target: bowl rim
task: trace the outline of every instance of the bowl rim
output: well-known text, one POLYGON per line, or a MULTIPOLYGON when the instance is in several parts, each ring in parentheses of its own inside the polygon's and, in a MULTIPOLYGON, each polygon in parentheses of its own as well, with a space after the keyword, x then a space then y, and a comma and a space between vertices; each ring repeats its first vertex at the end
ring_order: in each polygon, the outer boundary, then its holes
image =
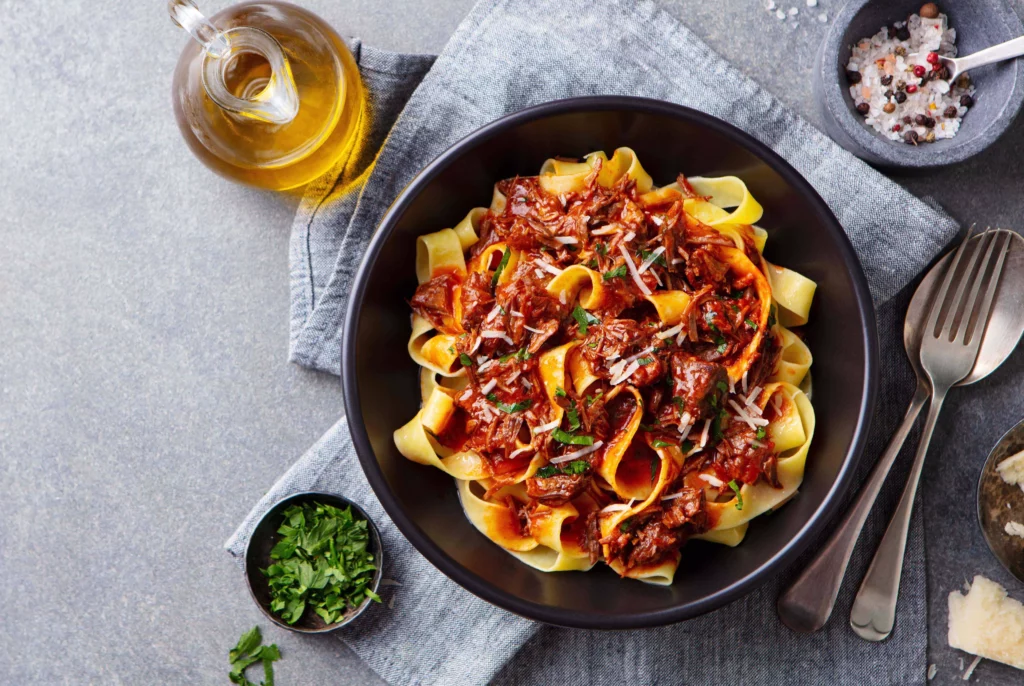
POLYGON ((343 397, 354 447, 364 472, 377 497, 398 528, 420 553, 445 575, 481 599, 520 616, 553 625, 589 629, 632 629, 667 625, 707 613, 746 594, 791 563, 805 549, 836 512, 850 486, 865 443, 877 392, 878 350, 874 309, 864 273, 846 233, 823 199, 795 168, 764 144, 729 123, 689 107, 665 101, 629 96, 586 96, 548 102, 508 114, 470 133, 436 157, 400 192, 379 223, 354 280, 344 322, 342 348, 343 397), (490 582, 466 568, 436 545, 404 510, 389 487, 372 448, 360 410, 356 363, 356 333, 369 274, 375 267, 381 248, 394 231, 397 221, 420 191, 450 164, 477 145, 519 125, 554 115, 612 110, 669 116, 710 128, 752 152, 809 200, 838 244, 844 269, 851 275, 857 309, 863 324, 863 344, 866 355, 865 387, 854 432, 836 479, 813 515, 783 547, 751 573, 727 587, 698 600, 664 609, 611 616, 593 612, 569 610, 529 601, 493 586, 490 582))
POLYGON ((279 515, 289 505, 304 502, 317 501, 338 507, 351 507, 368 522, 368 529, 375 552, 376 571, 374 573, 371 589, 374 593, 378 593, 382 578, 385 558, 382 539, 377 525, 363 507, 346 496, 335 493, 315 491, 300 491, 289 495, 275 502, 255 523, 246 544, 243 559, 243 574, 250 597, 265 616, 277 626, 299 634, 322 634, 329 633, 349 625, 360 617, 370 606, 372 599, 368 597, 346 617, 341 620, 317 629, 309 629, 289 624, 263 604, 257 597, 252 585, 249 567, 251 551, 255 533, 259 526, 270 517, 279 515))
MULTIPOLYGON (((973 136, 957 142, 957 138, 949 139, 953 145, 936 149, 917 148, 908 151, 909 146, 884 139, 861 122, 847 105, 844 85, 841 80, 833 77, 840 67, 838 62, 844 48, 842 39, 857 15, 875 0, 849 0, 830 23, 819 52, 815 76, 822 88, 821 104, 848 142, 856 147, 854 154, 872 163, 892 169, 933 169, 945 167, 964 161, 986 150, 1007 131, 1016 119, 1024 102, 1024 61, 1018 61, 1015 67, 1013 84, 1004 104, 997 112, 992 122, 973 136)), ((998 17, 1011 38, 1024 33, 1024 25, 1013 9, 1001 0, 994 0, 992 5, 1001 7, 998 17)))

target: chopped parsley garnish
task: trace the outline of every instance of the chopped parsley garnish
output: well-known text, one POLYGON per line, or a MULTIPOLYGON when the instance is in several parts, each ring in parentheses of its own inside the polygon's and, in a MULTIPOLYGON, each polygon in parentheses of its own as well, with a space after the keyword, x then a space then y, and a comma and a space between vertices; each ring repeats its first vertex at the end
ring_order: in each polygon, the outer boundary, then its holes
POLYGON ((264 673, 264 680, 260 686, 274 686, 274 676, 272 663, 280 659, 280 652, 276 644, 262 645, 262 637, 258 626, 243 634, 234 648, 229 651, 229 657, 230 667, 229 678, 232 683, 242 686, 257 686, 245 677, 245 670, 257 662, 262 662, 264 673))
POLYGON ((628 519, 621 522, 619 527, 621 532, 625 533, 631 530, 631 523, 628 519))
POLYGON ((685 411, 683 398, 676 396, 672 397, 672 401, 675 405, 680 413, 681 415, 685 411))
POLYGON ((566 411, 566 415, 569 422, 569 429, 572 433, 580 428, 580 422, 579 415, 577 410, 575 400, 571 400, 571 407, 566 411))
POLYGON ((451 354, 455 354, 455 350, 454 346, 449 346, 448 348, 448 352, 451 354))
POLYGON ((639 423, 639 428, 641 431, 648 432, 652 432, 656 430, 657 429, 653 426, 641 423, 640 425, 639 423))
POLYGON ((728 390, 728 385, 723 381, 717 381, 716 386, 719 390, 723 392, 727 392, 728 390))
POLYGON ((729 419, 730 416, 727 410, 721 410, 712 421, 711 428, 712 437, 717 441, 722 439, 723 435, 723 430, 722 426, 723 422, 729 419))
POLYGON ((507 404, 498 400, 496 394, 490 393, 485 397, 496 406, 500 410, 508 414, 511 414, 529 409, 532 405, 532 400, 529 399, 518 402, 512 405, 507 404))
POLYGON ((731 480, 727 485, 732 489, 736 496, 736 504, 735 506, 737 510, 743 510, 743 501, 741 492, 740 487, 735 480, 731 480))
POLYGON ((592 341, 594 342, 590 342, 586 345, 589 345, 587 346, 593 349, 597 347, 598 346, 598 342, 596 341, 592 341))
POLYGON ((640 366, 645 366, 654 363, 655 359, 652 357, 643 357, 636 360, 640 366))
POLYGON ((459 356, 459 360, 464 367, 469 367, 473 366, 473 360, 469 355, 465 353, 461 353, 459 356))
POLYGON ((651 481, 655 482, 659 469, 660 464, 660 460, 655 458, 651 460, 651 481))
POLYGON ((659 448, 673 447, 675 444, 658 439, 656 439, 651 442, 652 447, 659 448))
POLYGON ((590 314, 579 305, 577 304, 572 313, 573 318, 577 321, 581 334, 586 335, 588 330, 588 326, 594 324, 599 323, 600 320, 596 317, 590 314))
POLYGON ((693 442, 688 440, 684 440, 680 447, 683 453, 688 453, 693 450, 694 446, 693 442))
POLYGON ((770 311, 769 316, 767 322, 769 328, 774 327, 776 323, 776 309, 775 305, 770 305, 770 311))
POLYGON ((564 444, 573 445, 589 446, 593 445, 594 441, 593 436, 575 435, 567 432, 557 427, 552 433, 552 436, 555 440, 564 444))
MULTIPOLYGON (((664 256, 664 253, 660 253, 653 261, 653 264, 659 265, 663 267, 667 267, 667 263, 664 256)), ((653 251, 641 249, 639 253, 641 261, 645 261, 650 258, 653 253, 653 251)))
POLYGON ((756 432, 756 438, 759 439, 764 439, 766 436, 766 431, 764 427, 759 427, 756 432))
POLYGON ((507 314, 507 312, 503 306, 499 305, 499 310, 501 315, 506 316, 507 314))
POLYGON ((602 242, 597 242, 594 247, 597 252, 602 256, 606 256, 608 253, 608 249, 606 245, 602 242))
MULTIPOLYGON (((511 247, 506 247, 492 277, 491 286, 493 288, 497 286, 500 277, 507 265, 509 261, 511 253, 511 247)), ((520 200, 525 202, 525 197, 520 200)))
POLYGON ((749 318, 745 318, 744 323, 749 327, 756 330, 757 329, 757 325, 754 321, 749 318))
POLYGON ((608 282, 614 278, 625 278, 627 274, 627 267, 623 264, 618 267, 603 274, 603 279, 608 282))
POLYGON ((719 355, 724 354, 728 348, 728 342, 722 337, 720 336, 716 338, 715 342, 717 346, 716 350, 719 355))
POLYGON ((267 577, 270 593, 270 610, 290 624, 297 622, 309 607, 328 624, 339 621, 348 609, 357 607, 368 598, 380 603, 380 597, 370 588, 376 567, 374 556, 368 549, 369 541, 368 522, 352 512, 351 506, 343 509, 320 503, 309 502, 288 507, 284 512, 283 522, 276 532, 282 537, 269 553, 273 563, 261 572, 267 577))
POLYGON ((498 358, 501 363, 506 362, 512 358, 516 358, 522 361, 530 359, 531 355, 527 352, 527 348, 525 347, 519 350, 512 353, 507 354, 498 358))
POLYGON ((560 466, 550 465, 538 469, 534 476, 542 478, 548 478, 559 475, 579 475, 585 473, 590 466, 589 462, 583 459, 577 459, 560 466))
POLYGON ((599 266, 596 258, 591 258, 586 264, 587 267, 593 270, 597 270, 599 266))
POLYGON ((567 397, 567 393, 561 386, 557 386, 555 392, 556 397, 567 397))
POLYGON ((598 391, 598 393, 594 396, 587 395, 585 400, 588 407, 598 400, 600 400, 603 396, 603 391, 598 391))

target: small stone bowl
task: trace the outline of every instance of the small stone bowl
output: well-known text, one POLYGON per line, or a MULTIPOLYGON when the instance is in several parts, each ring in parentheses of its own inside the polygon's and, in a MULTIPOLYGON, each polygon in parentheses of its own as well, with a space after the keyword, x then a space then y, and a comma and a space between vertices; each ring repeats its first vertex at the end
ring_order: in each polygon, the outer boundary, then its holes
POLYGON ((1004 483, 995 467, 1004 460, 1024 449, 1024 420, 1003 435, 992 450, 982 469, 977 490, 978 520, 984 537, 991 551, 1004 567, 1019 580, 1024 582, 1024 539, 1005 532, 1005 525, 1011 521, 1024 522, 1024 491, 1017 485, 1004 483))
MULTIPOLYGON (((820 50, 814 78, 814 87, 827 134, 846 149, 871 164, 888 169, 928 169, 961 162, 983 151, 1004 133, 1018 114, 1024 101, 1024 61, 1016 59, 972 70, 969 74, 977 89, 975 105, 965 115, 957 135, 952 138, 915 146, 883 138, 863 122, 863 117, 856 112, 845 74, 854 43, 875 34, 884 26, 903 20, 920 9, 922 0, 850 0, 834 18, 820 50)), ((958 55, 968 55, 990 46, 1024 35, 1024 27, 1012 8, 1002 0, 945 0, 937 3, 942 13, 948 15, 950 26, 955 30, 958 55)))
POLYGON ((374 556, 377 567, 370 588, 377 593, 382 578, 383 552, 379 532, 374 522, 360 506, 345 497, 332 494, 313 492, 303 492, 288 497, 280 501, 261 518, 252 533, 245 552, 244 570, 250 594, 267 618, 279 627, 299 633, 310 634, 328 633, 351 623, 364 612, 372 601, 368 597, 357 607, 349 610, 341 621, 330 624, 325 623, 321 617, 309 608, 295 624, 289 624, 270 610, 270 590, 266 577, 259 571, 268 567, 273 561, 269 554, 280 538, 277 532, 283 520, 283 512, 291 505, 315 502, 342 508, 351 507, 354 514, 368 521, 369 541, 368 549, 374 556))

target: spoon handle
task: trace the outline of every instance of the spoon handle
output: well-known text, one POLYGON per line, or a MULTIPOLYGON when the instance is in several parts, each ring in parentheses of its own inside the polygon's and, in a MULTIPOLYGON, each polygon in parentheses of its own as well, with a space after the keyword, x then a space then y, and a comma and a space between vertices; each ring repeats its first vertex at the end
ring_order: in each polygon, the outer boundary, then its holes
POLYGON ((851 626, 858 635, 868 641, 881 641, 889 636, 894 626, 896 604, 912 510, 925 458, 947 389, 939 388, 932 393, 929 411, 908 481, 903 491, 900 501, 860 587, 851 610, 850 620, 851 626))
POLYGON ((780 597, 777 604, 777 611, 783 623, 794 631, 813 632, 824 626, 831 613, 852 553, 867 517, 888 474, 929 394, 927 385, 919 378, 918 385, 901 425, 896 431, 885 451, 879 459, 847 514, 812 561, 780 597))
POLYGON ((968 70, 1005 60, 1011 59, 1024 55, 1024 36, 990 47, 964 57, 956 59, 957 73, 962 73, 968 70))

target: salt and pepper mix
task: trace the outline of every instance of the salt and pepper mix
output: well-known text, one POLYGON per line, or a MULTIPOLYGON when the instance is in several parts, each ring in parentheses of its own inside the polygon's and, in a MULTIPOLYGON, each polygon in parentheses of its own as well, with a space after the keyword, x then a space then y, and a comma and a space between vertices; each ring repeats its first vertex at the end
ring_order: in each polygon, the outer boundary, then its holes
POLYGON ((953 138, 959 129, 963 117, 974 103, 975 87, 965 73, 951 83, 949 71, 941 63, 940 56, 956 57, 956 31, 947 25, 947 18, 934 3, 928 3, 905 20, 883 28, 872 37, 863 39, 854 45, 846 74, 857 112, 864 116, 866 124, 888 139, 914 145, 953 138))

